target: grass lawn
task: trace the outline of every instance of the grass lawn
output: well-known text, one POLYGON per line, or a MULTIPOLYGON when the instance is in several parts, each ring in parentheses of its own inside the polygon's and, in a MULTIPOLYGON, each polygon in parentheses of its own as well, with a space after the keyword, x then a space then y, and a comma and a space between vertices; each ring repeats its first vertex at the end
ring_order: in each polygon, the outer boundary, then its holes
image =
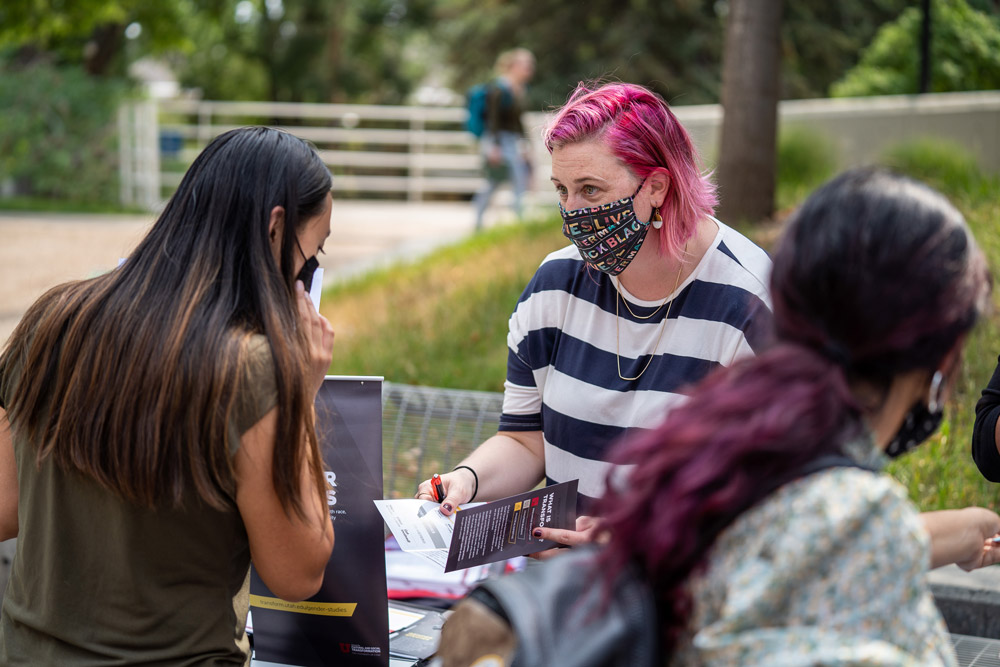
POLYGON ((323 296, 323 314, 333 323, 336 333, 332 372, 340 374, 384 375, 388 381, 453 388, 502 391, 506 368, 506 340, 508 319, 524 287, 546 254, 567 244, 556 217, 551 219, 491 229, 459 244, 439 250, 421 261, 380 270, 328 289, 323 296))
MULTIPOLYGON (((507 320, 521 292, 545 255, 566 245, 555 210, 550 218, 492 229, 469 240, 441 250, 416 263, 383 269, 331 288, 324 295, 323 314, 334 324, 336 339, 331 373, 382 376, 392 382, 454 388, 502 391, 505 376, 507 320)), ((940 433, 918 450, 890 466, 888 471, 908 487, 912 499, 924 510, 971 505, 994 507, 1000 488, 982 479, 971 458, 970 443, 975 403, 995 367, 1000 349, 1000 309, 996 308, 969 338, 962 372, 946 410, 946 421, 940 433)), ((885 156, 886 163, 931 183, 950 197, 965 214, 995 273, 1000 265, 1000 179, 981 175, 970 157, 950 146, 922 142, 905 146, 885 156)), ((779 183, 778 203, 790 207, 817 184, 785 179, 779 183)), ((741 229, 768 250, 777 238, 779 225, 769 224, 741 229)), ((825 169, 808 176, 815 181, 829 175, 825 169)))
MULTIPOLYGON (((888 471, 906 485, 913 500, 924 510, 980 505, 997 510, 1000 487, 985 480, 977 470, 971 456, 971 439, 975 404, 996 366, 1000 346, 1000 290, 994 283, 993 309, 971 334, 966 347, 963 366, 945 413, 946 420, 939 434, 912 454, 892 464, 888 471)), ((887 162, 912 175, 926 181, 946 194, 964 214, 978 243, 985 253, 995 278, 1000 272, 1000 177, 981 175, 968 157, 950 147, 925 142, 902 147, 887 157, 887 162)))
POLYGON ((34 212, 57 213, 101 213, 124 214, 145 214, 149 211, 137 206, 124 206, 106 202, 89 202, 69 201, 40 197, 9 197, 0 199, 0 212, 34 212))

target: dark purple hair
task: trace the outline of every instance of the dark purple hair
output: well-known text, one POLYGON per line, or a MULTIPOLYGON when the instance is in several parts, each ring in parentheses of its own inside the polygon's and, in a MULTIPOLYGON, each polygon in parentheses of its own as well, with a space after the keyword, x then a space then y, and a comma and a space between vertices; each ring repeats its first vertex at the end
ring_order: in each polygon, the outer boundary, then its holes
POLYGON ((658 598, 665 650, 674 646, 694 606, 685 582, 702 566, 721 531, 783 481, 791 481, 806 464, 824 454, 839 452, 846 441, 864 434, 862 409, 849 388, 857 380, 887 390, 894 375, 914 369, 933 370, 975 321, 989 299, 989 277, 984 260, 959 213, 943 196, 912 180, 882 170, 862 169, 845 173, 816 191, 792 218, 775 256, 771 282, 777 342, 768 351, 715 373, 692 391, 689 401, 672 411, 661 426, 620 444, 613 456, 616 463, 637 464, 623 484, 609 480, 609 492, 599 507, 613 534, 604 556, 609 572, 614 572, 634 560, 651 580, 658 598))

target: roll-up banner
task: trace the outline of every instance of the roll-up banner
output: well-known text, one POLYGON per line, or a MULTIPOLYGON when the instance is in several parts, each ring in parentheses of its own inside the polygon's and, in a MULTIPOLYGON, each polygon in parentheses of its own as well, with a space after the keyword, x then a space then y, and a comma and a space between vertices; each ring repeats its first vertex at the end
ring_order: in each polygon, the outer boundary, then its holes
POLYGON ((331 665, 376 667, 389 665, 387 597, 383 521, 373 501, 383 499, 382 468, 382 377, 342 377, 328 376, 316 398, 316 421, 329 485, 328 504, 335 531, 335 544, 320 592, 306 601, 293 603, 276 598, 253 571, 251 579, 251 603, 255 661, 307 667, 331 665))

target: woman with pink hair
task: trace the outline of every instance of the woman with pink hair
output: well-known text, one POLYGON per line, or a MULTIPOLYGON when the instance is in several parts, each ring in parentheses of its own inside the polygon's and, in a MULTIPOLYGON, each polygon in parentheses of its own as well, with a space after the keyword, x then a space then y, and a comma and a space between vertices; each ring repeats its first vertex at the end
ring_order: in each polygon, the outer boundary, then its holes
MULTIPOLYGON (((445 514, 471 499, 489 500, 528 490, 545 478, 549 484, 577 479, 582 514, 603 494, 610 465, 606 459, 607 445, 630 430, 654 428, 671 409, 685 401, 685 389, 712 371, 758 351, 771 325, 767 285, 770 262, 763 250, 712 216, 717 196, 689 136, 661 97, 639 85, 611 82, 593 89, 581 83, 555 117, 544 138, 552 157, 552 183, 559 195, 564 232, 572 244, 547 256, 522 295, 510 320, 508 368, 500 429, 450 473, 443 475, 445 514)), ((573 532, 537 527, 535 536, 571 545, 588 540, 592 521, 584 515, 573 532)), ((417 498, 433 498, 429 482, 419 486, 417 498)))

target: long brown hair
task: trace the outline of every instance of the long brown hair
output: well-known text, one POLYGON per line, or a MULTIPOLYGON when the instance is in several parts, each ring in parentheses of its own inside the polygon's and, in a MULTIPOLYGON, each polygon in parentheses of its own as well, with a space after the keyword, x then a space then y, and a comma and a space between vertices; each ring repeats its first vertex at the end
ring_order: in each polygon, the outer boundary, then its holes
POLYGON ((305 457, 318 487, 324 489, 322 463, 313 421, 312 396, 306 396, 304 344, 293 300, 293 256, 298 226, 322 209, 331 186, 330 173, 310 145, 284 132, 260 127, 229 131, 212 141, 193 163, 154 226, 120 268, 99 277, 54 287, 33 305, 17 327, 0 358, 0 369, 21 365, 20 380, 4 376, 0 382, 18 384, 1 388, 12 429, 37 444, 37 462, 50 457, 62 468, 79 471, 125 499, 146 507, 180 506, 191 491, 214 508, 231 508, 236 488, 228 429, 238 401, 238 388, 244 386, 251 334, 264 334, 272 356, 278 415, 273 462, 273 483, 285 511, 302 512, 299 469, 305 457), (277 205, 286 209, 280 263, 274 260, 268 236, 269 212, 277 205))

